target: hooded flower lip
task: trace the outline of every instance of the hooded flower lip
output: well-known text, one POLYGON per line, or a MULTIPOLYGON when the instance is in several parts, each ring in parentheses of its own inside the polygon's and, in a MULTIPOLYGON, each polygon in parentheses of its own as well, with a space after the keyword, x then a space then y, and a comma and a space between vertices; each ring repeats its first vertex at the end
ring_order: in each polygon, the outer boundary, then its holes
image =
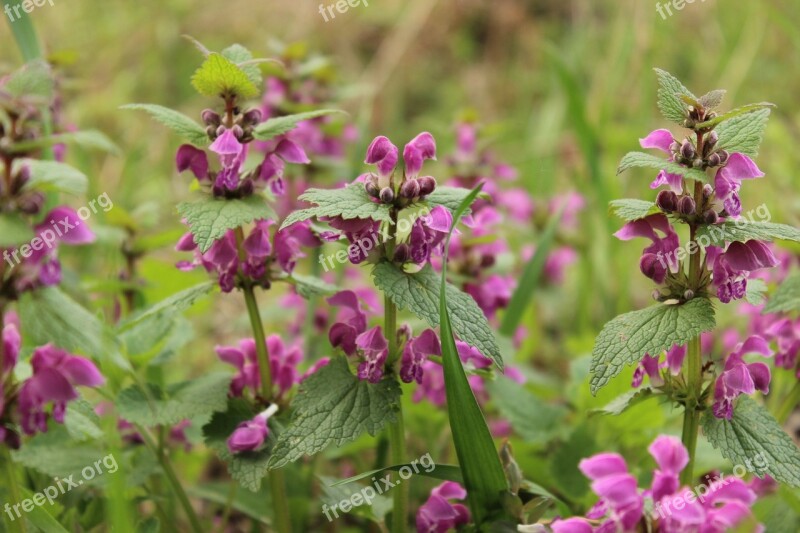
POLYGON ((741 213, 741 203, 738 193, 741 186, 741 180, 746 179, 762 178, 764 174, 758 167, 752 159, 745 155, 740 153, 732 153, 723 167, 718 169, 715 178, 715 193, 718 200, 722 201, 726 212, 733 217, 738 217, 741 213))
POLYGON ((232 129, 225 128, 224 132, 215 139, 213 143, 209 147, 209 149, 219 155, 221 161, 224 167, 229 167, 233 166, 237 159, 242 153, 244 149, 244 145, 238 140, 234 134, 232 129))
POLYGON ((338 320, 331 328, 329 332, 329 340, 334 347, 341 347, 344 352, 348 355, 354 355, 356 352, 356 338, 366 330, 367 324, 367 317, 361 307, 358 297, 355 292, 348 290, 337 292, 326 301, 331 305, 341 307, 338 320))
MULTIPOLYGON (((668 162, 674 159, 670 146, 675 140, 669 130, 663 129, 659 129, 652 132, 644 138, 639 140, 641 147, 647 149, 657 149, 662 151, 670 156, 668 162)), ((650 185, 650 189, 655 189, 663 185, 668 185, 674 193, 681 194, 683 186, 683 177, 678 174, 672 174, 665 171, 661 170, 655 179, 650 185)))
POLYGON ((373 383, 379 383, 383 375, 383 367, 386 361, 388 354, 388 342, 383 334, 381 326, 377 326, 358 335, 355 342, 356 346, 361 352, 364 358, 363 362, 359 364, 357 376, 361 379, 373 383))
POLYGON ((398 162, 399 152, 397 147, 385 136, 378 136, 372 142, 368 148, 366 157, 364 162, 367 164, 376 164, 380 177, 388 177, 394 170, 398 162))
POLYGON ((603 526, 608 528, 616 524, 626 531, 640 520, 643 507, 643 498, 639 493, 636 479, 629 472, 625 461, 620 455, 613 453, 601 453, 581 461, 577 467, 592 481, 591 488, 600 497, 600 501, 590 513, 590 518, 599 518, 608 517, 603 526))
POLYGON ((654 473, 652 489, 652 498, 657 501, 666 495, 673 494, 680 487, 679 475, 689 462, 689 453, 678 438, 663 435, 656 438, 648 449, 659 467, 654 473))
POLYGON ((263 446, 269 434, 268 419, 276 413, 278 409, 277 404, 272 404, 267 409, 250 420, 240 423, 228 439, 227 444, 229 451, 234 454, 245 452, 256 451, 263 446))
POLYGON ((769 247, 761 241, 751 240, 744 242, 732 242, 723 253, 721 248, 712 246, 707 248, 708 265, 712 268, 714 284, 717 288, 717 295, 721 302, 728 303, 732 300, 742 298, 746 295, 747 279, 750 272, 775 266, 779 263, 769 247))
POLYGON ((644 249, 639 264, 644 275, 658 283, 664 283, 668 271, 677 272, 679 266, 674 251, 679 248, 680 244, 678 236, 665 215, 659 213, 626 223, 614 236, 624 241, 630 240, 637 237, 649 238, 652 242, 651 246, 644 249), (657 232, 661 232, 665 235, 661 238, 657 232))
POLYGON ((409 340, 404 348, 402 358, 400 374, 402 381, 406 383, 410 383, 415 380, 417 384, 422 384, 423 372, 423 364, 429 355, 441 355, 441 348, 438 337, 432 329, 427 329, 419 336, 409 340))
POLYGON ((433 253, 439 252, 445 240, 453 221, 452 215, 449 210, 442 206, 435 206, 427 216, 419 217, 414 223, 408 238, 408 243, 411 261, 419 265, 424 265, 430 260, 433 253))
POLYGON ((422 132, 404 146, 403 157, 405 165, 406 178, 415 179, 419 174, 425 160, 429 159, 436 160, 436 145, 434 137, 428 132, 422 132))
POLYGON ((451 500, 464 500, 467 495, 466 490, 456 482, 446 481, 432 490, 429 499, 419 508, 416 518, 416 528, 419 533, 444 533, 460 526, 468 524, 470 520, 470 513, 466 506, 458 503, 451 503, 451 500))
POLYGON ((178 172, 182 172, 186 170, 191 170, 194 175, 200 182, 208 179, 208 172, 209 166, 206 152, 193 146, 194 145, 184 144, 178 150, 176 157, 176 165, 178 172))
POLYGON ((733 411, 733 401, 741 394, 751 394, 758 390, 765 394, 769 393, 769 386, 771 378, 769 366, 762 362, 744 363, 743 356, 747 354, 756 354, 766 357, 772 357, 774 353, 765 339, 757 335, 753 335, 735 347, 734 352, 730 354, 726 361, 724 370, 715 383, 713 413, 718 418, 732 419, 733 411))

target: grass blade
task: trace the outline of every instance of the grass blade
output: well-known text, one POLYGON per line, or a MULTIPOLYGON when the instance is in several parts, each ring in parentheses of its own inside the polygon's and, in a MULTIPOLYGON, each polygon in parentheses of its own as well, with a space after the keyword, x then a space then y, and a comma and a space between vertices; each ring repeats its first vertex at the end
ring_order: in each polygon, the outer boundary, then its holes
MULTIPOLYGON (((42 57, 41 47, 37 38, 36 33, 29 15, 23 10, 18 10, 19 18, 12 21, 9 17, 8 23, 25 63, 42 57)), ((19 2, 8 0, 2 0, 3 8, 7 6, 18 5, 19 2)))

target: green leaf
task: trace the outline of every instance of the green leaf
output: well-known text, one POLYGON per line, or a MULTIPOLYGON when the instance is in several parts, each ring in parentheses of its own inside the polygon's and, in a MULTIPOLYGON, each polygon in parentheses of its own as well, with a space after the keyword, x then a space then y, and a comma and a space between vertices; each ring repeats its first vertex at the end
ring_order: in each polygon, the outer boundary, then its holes
POLYGON ((713 90, 698 98, 698 101, 703 108, 707 110, 713 110, 721 104, 724 97, 727 91, 719 89, 717 90, 713 90))
POLYGON ((654 202, 636 199, 619 199, 610 202, 610 208, 615 215, 626 221, 634 221, 655 213, 660 212, 654 202))
POLYGON ((140 312, 122 322, 118 328, 119 331, 126 331, 146 323, 163 322, 168 320, 192 307, 198 300, 206 296, 215 288, 216 284, 210 281, 206 281, 199 284, 180 291, 140 312))
POLYGON ((253 85, 257 87, 262 86, 263 81, 260 70, 257 66, 252 64, 243 65, 241 64, 253 60, 253 54, 246 48, 239 44, 234 44, 221 51, 221 54, 239 67, 245 74, 253 85))
POLYGON ((86 401, 82 399, 78 399, 68 403, 64 421, 64 425, 71 437, 77 441, 83 441, 91 439, 97 440, 103 438, 103 432, 99 426, 100 420, 93 407, 86 401))
POLYGON ((391 221, 389 206, 374 202, 366 192, 363 183, 353 183, 343 188, 333 189, 309 189, 299 196, 300 200, 316 205, 310 208, 299 210, 292 213, 284 220, 281 229, 288 227, 295 223, 314 217, 341 217, 345 219, 371 219, 382 222, 387 222, 391 221))
MULTIPOLYGON (((42 57, 41 48, 30 15, 23 10, 19 14, 20 16, 9 25, 15 41, 25 62, 29 62, 42 57)), ((2 5, 12 7, 21 5, 15 0, 3 0, 2 5)))
POLYGON ((757 240, 769 242, 776 240, 788 240, 800 243, 800 230, 792 226, 768 222, 749 222, 743 220, 729 220, 720 224, 701 226, 697 233, 697 238, 700 245, 705 247, 710 245, 723 247, 725 242, 745 242, 751 240, 757 240))
POLYGON ((800 452, 792 439, 769 412, 760 404, 749 396, 743 395, 738 398, 731 421, 716 418, 710 410, 706 410, 702 420, 703 430, 709 441, 726 458, 730 460, 736 465, 741 465, 761 477, 767 473, 778 481, 796 488, 800 486, 800 452))
POLYGON ((666 71, 656 68, 655 71, 658 78, 659 85, 657 105, 665 118, 678 124, 682 125, 687 116, 687 107, 682 96, 687 97, 696 101, 697 99, 679 80, 666 71))
POLYGON ((611 379, 620 373, 625 366, 639 363, 645 354, 657 355, 677 344, 681 346, 703 332, 709 331, 715 327, 715 313, 711 302, 706 298, 698 297, 680 305, 659 304, 644 309, 623 314, 608 322, 597 337, 592 355, 590 370, 592 374, 591 383, 591 391, 593 395, 611 379))
POLYGON ((34 189, 44 191, 54 191, 63 192, 75 195, 82 195, 86 193, 88 186, 88 179, 85 174, 71 166, 61 162, 26 159, 21 164, 27 166, 30 172, 30 178, 24 185, 24 189, 34 189))
POLYGON ((592 413, 607 414, 617 416, 621 414, 631 407, 647 399, 654 397, 653 390, 649 387, 641 387, 627 392, 617 397, 603 407, 592 410, 592 413))
POLYGON ((317 296, 329 295, 337 292, 337 286, 330 284, 319 278, 293 273, 289 279, 290 283, 293 283, 298 294, 302 297, 308 299, 317 296))
MULTIPOLYGON (((92 466, 97 459, 103 459, 108 453, 98 441, 88 441, 80 444, 71 439, 67 429, 60 425, 52 423, 46 433, 40 433, 27 440, 24 446, 11 453, 14 461, 28 467, 54 477, 66 478, 73 474, 76 483, 83 478, 81 474, 82 469, 88 466, 92 466)), ((102 479, 101 475, 94 479, 102 479)))
POLYGON ((5 248, 13 247, 28 242, 34 238, 34 234, 31 226, 22 219, 19 215, 12 213, 4 213, 0 215, 0 247, 5 248))
MULTIPOLYGON (((438 185, 433 192, 424 199, 429 205, 434 206, 440 205, 445 207, 452 212, 456 211, 463 201, 471 192, 471 190, 459 187, 444 186, 438 185)), ((480 197, 489 198, 487 194, 483 193, 480 197)))
MULTIPOLYGON (((25 518, 39 530, 45 533, 69 533, 53 516, 50 512, 49 508, 55 506, 48 501, 45 505, 34 505, 32 510, 25 514, 25 518)), ((33 499, 34 493, 25 487, 21 487, 22 496, 26 499, 33 499)))
POLYGON ((739 152, 751 157, 756 157, 759 149, 771 110, 767 108, 735 117, 720 124, 715 130, 719 137, 716 145, 718 149, 724 149, 731 153, 739 152))
POLYGON ((47 287, 25 293, 19 302, 18 308, 24 334, 24 341, 31 346, 39 346, 50 343, 69 351, 76 351, 90 356, 99 361, 112 361, 121 368, 129 369, 131 364, 121 356, 119 342, 108 327, 99 319, 56 287, 47 287))
MULTIPOLYGON (((231 508, 265 525, 270 525, 270 520, 268 512, 269 507, 263 492, 250 492, 236 491, 236 495, 231 502, 231 508)), ((216 483, 207 483, 202 485, 186 487, 186 491, 190 497, 204 500, 215 503, 221 507, 227 506, 231 491, 230 483, 214 482, 216 483)))
MULTIPOLYGON (((250 491, 255 492, 261 488, 261 480, 268 475, 271 448, 274 444, 274 427, 270 434, 265 447, 256 451, 233 454, 229 451, 227 444, 228 439, 240 423, 253 419, 258 413, 254 411, 251 405, 242 398, 231 398, 225 411, 215 413, 203 428, 203 433, 206 444, 217 453, 221 460, 227 463, 229 472, 232 478, 250 491)), ((271 420, 270 426, 274 425, 271 420)))
POLYGON ((48 63, 42 59, 37 59, 28 63, 10 75, 3 87, 4 91, 17 98, 32 97, 40 99, 44 102, 48 102, 53 98, 54 92, 54 83, 52 71, 48 63))
POLYGON ((766 300, 767 285, 764 280, 757 278, 752 278, 747 281, 746 293, 745 297, 746 301, 752 305, 757 306, 763 304, 766 300))
POLYGON ((468 501, 476 524, 480 524, 487 519, 487 511, 502 512, 504 496, 508 493, 508 486, 503 468, 492 437, 467 378, 456 347, 450 320, 450 308, 446 277, 447 253, 452 233, 460 218, 480 191, 482 185, 478 185, 455 212, 453 223, 446 241, 439 294, 440 331, 443 367, 448 414, 452 435, 468 496, 468 501))
POLYGON ((165 390, 153 384, 149 384, 147 394, 138 386, 131 386, 119 393, 116 403, 120 417, 134 424, 150 427, 158 425, 173 425, 183 420, 226 410, 227 399, 231 378, 230 374, 212 373, 188 381, 170 385, 165 390))
POLYGON ((298 123, 315 118, 336 113, 344 113, 343 111, 332 109, 324 109, 272 118, 256 126, 253 131, 254 138, 258 140, 269 140, 277 136, 288 132, 295 128, 298 123))
POLYGON ((725 121, 733 119, 733 118, 767 108, 775 108, 774 104, 766 102, 762 102, 760 103, 750 104, 740 107, 701 123, 697 124, 694 128, 701 129, 706 129, 713 128, 725 121))
POLYGON ((297 395, 292 402, 293 415, 292 422, 279 436, 273 450, 269 465, 270 469, 279 468, 306 455, 313 455, 332 445, 339 447, 366 432, 374 437, 386 424, 395 422, 401 393, 400 387, 394 378, 387 378, 376 384, 359 379, 351 373, 344 358, 336 357, 303 382, 297 395))
MULTIPOLYGON (((409 274, 393 263, 386 261, 382 261, 376 265, 372 273, 376 286, 390 298, 401 309, 407 309, 424 320, 432 327, 440 326, 440 315, 438 311, 439 291, 438 274, 428 265, 417 273, 409 274)), ((453 329, 461 340, 476 348, 485 356, 490 358, 502 370, 503 360, 493 332, 483 312, 472 297, 451 284, 446 285, 448 309, 453 329)))
POLYGON ((181 216, 185 218, 194 237, 195 242, 202 253, 207 252, 214 242, 224 236, 227 231, 246 225, 254 221, 268 219, 275 219, 276 215, 263 196, 254 195, 243 199, 217 199, 210 197, 206 197, 194 202, 183 202, 178 205, 177 209, 181 216))
POLYGON ((526 264, 518 285, 513 294, 507 308, 503 313, 503 317, 499 332, 506 337, 513 337, 526 311, 533 299, 533 295, 539 283, 551 247, 555 239, 555 236, 563 214, 563 207, 549 221, 537 243, 535 253, 526 264))
POLYGON ((106 136, 102 133, 96 130, 82 130, 84 131, 66 132, 48 136, 29 141, 24 141, 16 143, 11 147, 11 151, 15 153, 28 151, 45 147, 50 147, 57 144, 72 144, 90 149, 95 149, 115 154, 119 154, 121 149, 106 136))
POLYGON ((199 124, 185 115, 177 111, 155 104, 128 104, 120 107, 121 109, 142 110, 150 114, 153 119, 173 130, 194 145, 200 147, 208 146, 210 140, 204 128, 199 124))
POLYGON ((227 98, 232 97, 251 98, 259 95, 259 88, 250 78, 247 73, 230 60, 221 54, 212 52, 208 55, 203 63, 192 77, 192 86, 202 95, 212 97, 220 97, 227 98))
POLYGON ((619 165, 617 172, 619 174, 633 167, 640 167, 651 168, 657 170, 662 170, 704 183, 709 181, 708 175, 702 170, 686 167, 674 162, 665 159, 659 156, 642 152, 630 152, 624 156, 619 165))
POLYGON ((444 481, 454 481, 458 483, 463 483, 463 478, 460 467, 456 465, 440 464, 435 464, 431 471, 426 471, 418 461, 416 464, 410 463, 389 466, 369 471, 332 483, 330 486, 335 487, 370 478, 388 471, 398 471, 404 468, 408 468, 415 471, 415 474, 444 481))
MULTIPOLYGON (((788 278, 779 285, 774 295, 769 300, 763 311, 764 314, 787 312, 796 311, 800 311, 800 274, 795 274, 788 278)), ((749 285, 752 280, 748 280, 749 285)))
POLYGON ((491 399, 504 419, 508 421, 516 432, 528 443, 544 443, 549 441, 562 424, 566 412, 563 407, 550 405, 544 402, 522 385, 511 379, 505 377, 501 377, 494 381, 487 381, 486 386, 491 399))

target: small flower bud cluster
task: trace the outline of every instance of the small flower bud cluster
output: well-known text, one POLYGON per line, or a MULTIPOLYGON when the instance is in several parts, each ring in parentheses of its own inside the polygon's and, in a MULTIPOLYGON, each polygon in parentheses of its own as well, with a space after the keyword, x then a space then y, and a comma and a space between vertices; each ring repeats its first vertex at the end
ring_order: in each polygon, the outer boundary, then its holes
POLYGON ((678 163, 691 168, 695 168, 703 170, 724 165, 727 161, 730 155, 725 149, 716 149, 718 138, 718 134, 712 130, 706 137, 702 147, 702 153, 698 152, 696 145, 688 138, 681 142, 676 141, 671 144, 669 148, 673 155, 673 160, 678 163))
POLYGON ((690 129, 694 129, 698 123, 699 124, 711 120, 717 116, 717 114, 711 110, 695 106, 689 106, 687 110, 687 117, 684 121, 683 126, 690 129))
POLYGON ((431 176, 424 176, 417 178, 406 178, 400 186, 397 195, 391 185, 386 186, 381 188, 379 184, 379 177, 375 174, 369 174, 365 180, 365 189, 370 196, 378 200, 382 203, 392 205, 399 204, 399 206, 404 207, 424 198, 435 190, 436 186, 436 180, 431 176))
POLYGON ((658 193, 656 200, 656 205, 665 213, 670 214, 674 214, 686 220, 697 220, 705 224, 714 224, 718 222, 720 216, 711 204, 713 193, 713 188, 709 185, 705 185, 703 192, 703 202, 699 209, 695 200, 691 195, 687 194, 679 195, 670 190, 663 190, 658 193))
MULTIPOLYGON (((253 133, 253 128, 262 121, 262 112, 255 108, 240 114, 238 107, 233 109, 233 125, 230 129, 236 139, 241 143, 245 144, 254 140, 253 133)), ((201 114, 201 119, 206 126, 206 132, 212 142, 216 140, 220 135, 224 134, 227 128, 222 123, 222 119, 220 115, 211 109, 205 109, 201 114)))

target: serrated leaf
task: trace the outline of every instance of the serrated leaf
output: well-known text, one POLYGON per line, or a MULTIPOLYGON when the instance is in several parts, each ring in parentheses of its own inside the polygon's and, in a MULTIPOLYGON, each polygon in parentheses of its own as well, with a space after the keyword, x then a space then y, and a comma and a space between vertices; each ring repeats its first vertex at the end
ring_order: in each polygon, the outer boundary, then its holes
POLYGON ((0 216, 0 247, 4 248, 16 246, 30 241, 35 236, 30 225, 23 220, 19 215, 11 213, 2 213, 0 216))
POLYGON ((212 52, 194 74, 191 81, 194 88, 202 95, 210 97, 221 97, 225 98, 232 97, 251 98, 260 94, 257 86, 242 69, 229 59, 220 54, 212 52))
POLYGON ((300 221, 315 217, 341 217, 345 219, 371 219, 381 222, 387 222, 391 220, 389 206, 375 202, 366 192, 363 183, 353 183, 343 188, 333 189, 310 189, 301 194, 298 199, 314 204, 314 207, 295 211, 286 218, 281 226, 282 229, 300 221))
POLYGON ((753 279, 748 279, 747 284, 745 298, 748 303, 755 306, 763 304, 766 299, 767 286, 764 280, 757 278, 751 278, 753 279))
POLYGON ((486 387, 492 401, 504 419, 508 421, 516 432, 528 443, 544 443, 552 438, 562 422, 567 411, 562 407, 551 405, 541 400, 524 386, 511 379, 504 377, 500 377, 495 381, 486 381, 486 387))
POLYGON ((762 103, 749 104, 735 109, 723 114, 717 116, 712 119, 697 124, 694 128, 703 129, 713 128, 718 125, 733 118, 767 108, 775 108, 774 104, 766 102, 760 102, 762 103))
POLYGON ((697 101, 697 99, 679 80, 666 71, 656 68, 655 71, 657 75, 659 84, 657 104, 664 117, 678 124, 682 124, 687 115, 687 107, 680 96, 685 96, 697 101))
MULTIPOLYGON (((800 274, 795 274, 779 284, 775 293, 769 300, 763 311, 764 314, 785 312, 800 311, 800 274)), ((748 286, 752 282, 748 279, 748 286)))
POLYGON ((54 161, 48 161, 25 159, 20 164, 28 167, 30 172, 30 178, 25 184, 23 189, 28 190, 32 189, 44 191, 56 191, 76 195, 82 195, 86 193, 88 186, 88 177, 82 172, 67 164, 54 161))
POLYGON ((258 140, 269 140, 277 136, 288 132, 295 128, 298 123, 315 118, 336 113, 344 113, 343 111, 332 109, 324 109, 272 118, 256 126, 253 131, 254 138, 258 140))
POLYGON ((753 466, 752 471, 760 477, 767 473, 778 481, 796 488, 800 486, 800 451, 791 438, 769 412, 764 407, 751 397, 742 394, 737 401, 731 420, 717 419, 710 410, 706 410, 702 420, 703 431, 710 442, 726 458, 732 461, 734 465, 753 466))
POLYGON ((307 299, 316 296, 321 296, 333 294, 337 291, 337 286, 330 284, 319 278, 293 273, 290 279, 294 286, 298 294, 302 297, 307 299))
POLYGON ((99 361, 111 360, 120 368, 129 369, 131 364, 121 356, 119 342, 111 331, 99 318, 88 311, 56 287, 46 287, 34 291, 25 293, 19 302, 18 308, 23 329, 25 333, 23 341, 32 346, 39 346, 50 343, 66 350, 88 355, 99 361))
POLYGON ((64 426, 71 437, 78 441, 83 441, 91 439, 97 440, 103 438, 103 432, 98 425, 100 420, 93 408, 88 402, 82 399, 78 399, 68 403, 64 422, 64 426))
POLYGON ((724 149, 731 153, 742 153, 752 158, 757 156, 771 110, 767 108, 735 117, 720 124, 715 130, 719 137, 716 145, 718 149, 724 149))
POLYGON ((294 413, 291 424, 279 436, 273 449, 269 465, 270 469, 279 468, 306 455, 313 455, 332 445, 337 447, 352 441, 366 432, 374 436, 388 424, 395 422, 401 394, 400 386, 392 377, 375 384, 359 379, 350 372, 346 360, 335 357, 329 364, 323 367, 303 382, 291 405, 294 413))
MULTIPOLYGON (((24 446, 11 453, 14 461, 53 477, 67 478, 72 475, 76 483, 83 478, 81 474, 82 469, 109 454, 98 441, 89 441, 81 443, 75 442, 64 427, 57 424, 51 424, 47 432, 38 434, 26 441, 24 446)), ((99 476, 94 479, 101 480, 103 476, 99 476)))
POLYGON ((677 344, 681 346, 703 332, 709 331, 715 327, 715 315, 713 306, 707 298, 697 297, 681 305, 671 305, 659 304, 644 309, 623 314, 608 322, 597 337, 593 351, 590 369, 591 375, 591 391, 593 395, 611 379, 620 373, 625 366, 638 363, 645 354, 657 355, 677 344))
POLYGON ((227 231, 246 225, 258 220, 276 219, 275 212, 267 203, 264 197, 256 195, 241 199, 217 199, 210 197, 206 197, 194 202, 183 202, 177 205, 177 209, 181 216, 185 218, 199 250, 204 253, 212 246, 214 242, 224 236, 227 231))
POLYGON ((657 170, 664 170, 669 173, 680 175, 686 178, 691 179, 705 183, 709 182, 709 177, 704 171, 697 169, 686 167, 674 162, 665 159, 659 156, 642 152, 630 152, 624 156, 620 162, 617 172, 619 174, 631 168, 640 167, 651 168, 657 170))
POLYGON ((612 201, 609 205, 614 214, 626 221, 632 221, 640 219, 659 211, 654 202, 637 199, 620 199, 612 201))
POLYGON ((165 321, 183 312, 191 307, 201 298, 207 295, 215 288, 214 282, 206 281, 178 292, 140 312, 122 322, 118 328, 119 331, 125 331, 143 323, 156 321, 161 322, 165 321))
MULTIPOLYGON (((452 212, 456 210, 464 199, 471 193, 471 190, 459 187, 443 186, 437 185, 433 192, 424 199, 429 205, 434 206, 440 205, 445 207, 452 212)), ((489 196, 483 193, 482 198, 489 198, 489 196)))
POLYGON ((234 44, 221 51, 221 54, 239 67, 243 71, 255 87, 260 87, 263 82, 259 68, 255 65, 250 64, 246 65, 241 64, 253 60, 253 55, 249 50, 240 44, 234 44))
MULTIPOLYGON (((401 309, 407 309, 424 320, 432 327, 439 326, 440 314, 438 310, 438 304, 440 293, 438 274, 428 265, 419 272, 411 274, 405 272, 395 264, 383 260, 376 265, 372 273, 376 286, 390 298, 401 309)), ((485 356, 490 358, 502 371, 503 361, 495 336, 483 312, 472 297, 449 283, 446 292, 452 328, 461 340, 476 348, 485 356)))
POLYGON ((647 387, 643 387, 638 389, 634 389, 623 394, 617 397, 603 407, 591 410, 594 413, 605 414, 617 416, 621 414, 631 407, 641 402, 654 396, 652 388, 647 387))
POLYGON ((149 383, 147 393, 135 385, 120 392, 116 402, 120 417, 134 424, 150 427, 158 425, 173 425, 183 420, 225 410, 231 378, 230 374, 212 373, 188 381, 170 385, 165 389, 149 383))
POLYGON ((697 234, 697 239, 702 246, 724 246, 724 242, 745 242, 751 240, 770 242, 777 240, 788 240, 800 243, 800 229, 788 225, 768 222, 748 222, 744 220, 729 220, 724 223, 699 227, 697 234))
POLYGON ((262 479, 267 476, 270 457, 270 446, 274 444, 273 431, 269 436, 267 446, 257 451, 232 454, 228 449, 227 440, 240 423, 252 419, 257 414, 247 402, 240 398, 231 398, 225 410, 215 413, 203 428, 203 433, 206 444, 217 453, 221 460, 227 463, 228 470, 232 477, 244 487, 253 492, 260 490, 262 479))
POLYGON ((3 86, 4 91, 16 98, 32 97, 40 99, 44 101, 49 101, 54 96, 54 81, 51 68, 45 60, 41 59, 37 59, 28 63, 18 70, 11 74, 3 86))
POLYGON ((96 130, 81 130, 83 131, 66 132, 39 138, 34 140, 15 143, 11 148, 11 152, 22 152, 51 146, 59 144, 70 144, 79 146, 90 149, 95 149, 104 151, 115 154, 119 154, 120 150, 118 146, 105 135, 101 132, 96 130))
POLYGON ((698 103, 705 109, 712 110, 720 105, 727 91, 725 90, 719 89, 710 91, 698 99, 698 103))
POLYGON ((120 107, 121 109, 142 110, 150 114, 153 119, 173 130, 194 145, 200 147, 206 147, 211 142, 204 128, 199 124, 187 116, 177 111, 155 104, 128 104, 120 107))

